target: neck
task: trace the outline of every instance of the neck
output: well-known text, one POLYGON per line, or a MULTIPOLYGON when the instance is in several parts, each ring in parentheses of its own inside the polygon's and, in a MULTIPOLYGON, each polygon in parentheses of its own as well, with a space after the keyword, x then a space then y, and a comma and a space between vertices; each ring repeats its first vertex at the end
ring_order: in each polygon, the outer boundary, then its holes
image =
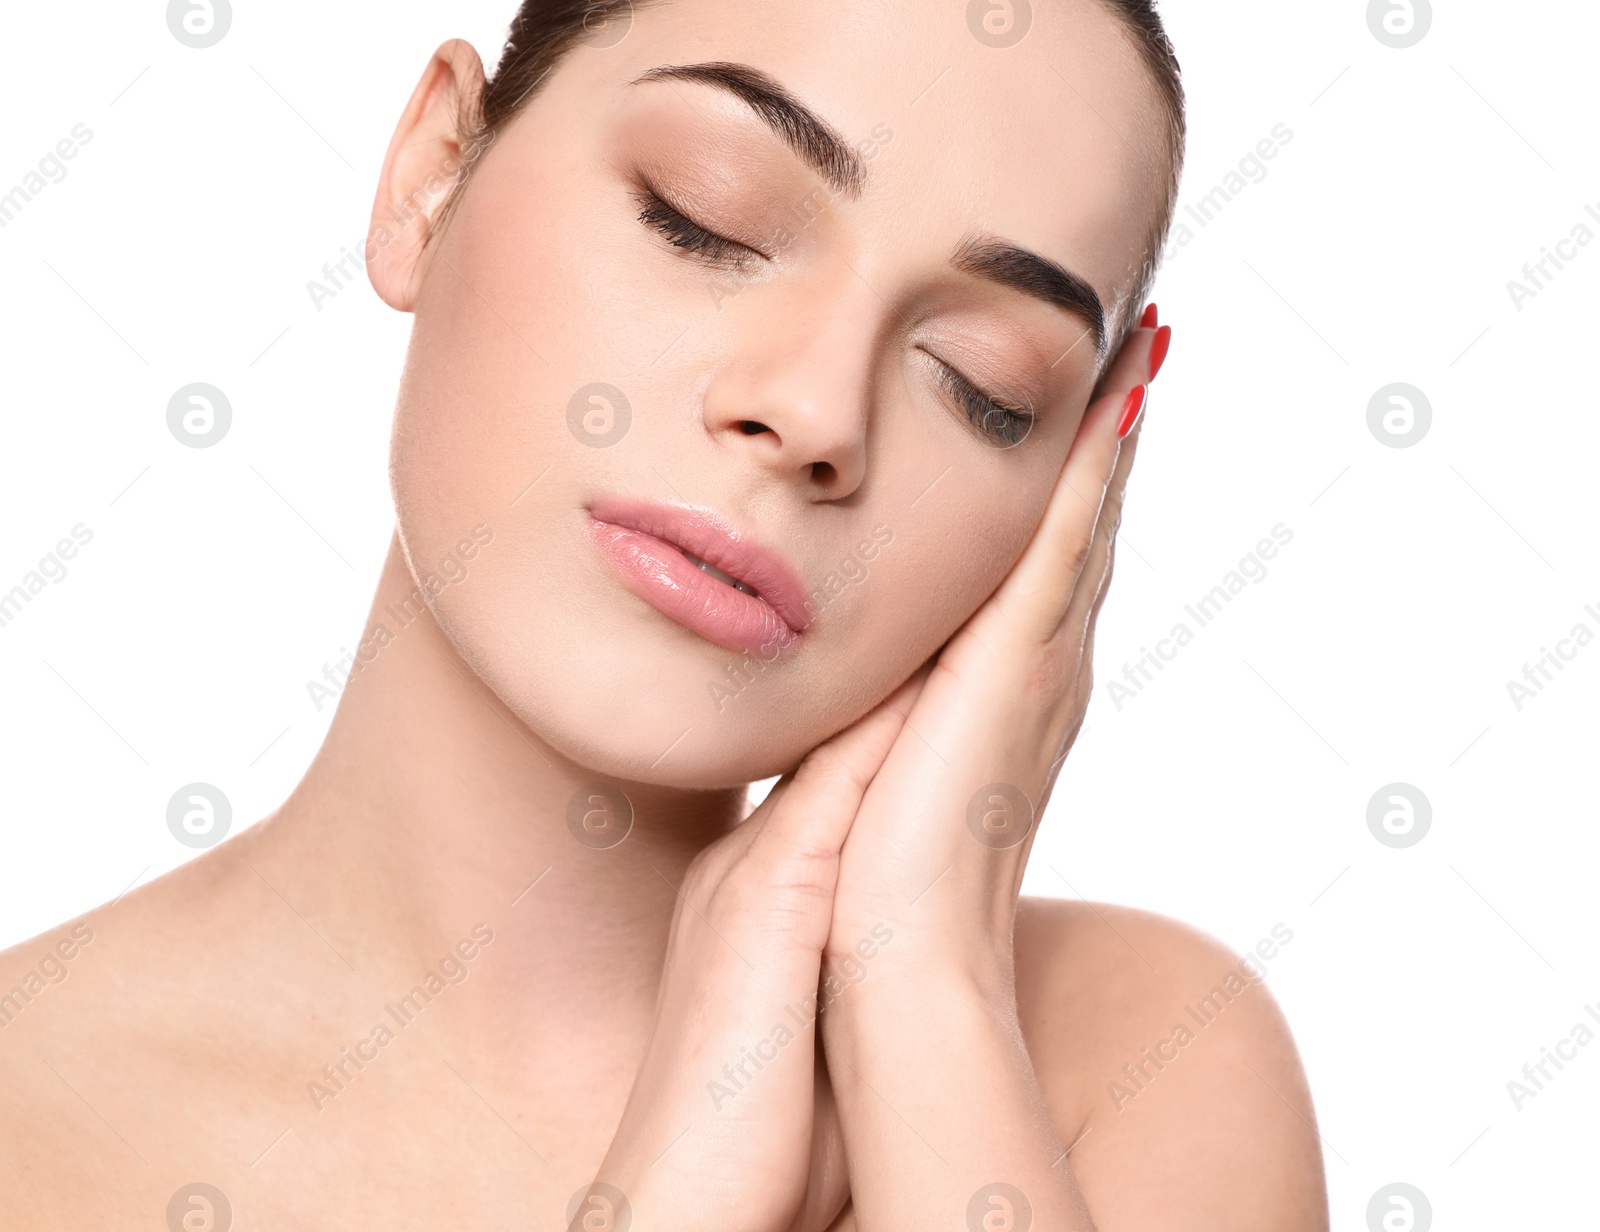
POLYGON ((575 1014, 625 987, 652 998, 673 909, 689 860, 742 819, 744 791, 694 792, 606 778, 563 755, 511 712, 463 660, 416 592, 397 539, 392 540, 371 612, 361 659, 352 667, 327 738, 295 792, 262 827, 245 853, 256 870, 305 915, 352 966, 407 983, 484 923, 494 931, 497 965, 514 955, 515 978, 493 982, 531 998, 558 987, 575 1014), (619 787, 632 805, 632 829, 617 846, 600 847, 618 816, 595 818, 592 785, 619 787), (578 829, 591 837, 588 846, 576 836, 568 816, 577 798, 578 829))

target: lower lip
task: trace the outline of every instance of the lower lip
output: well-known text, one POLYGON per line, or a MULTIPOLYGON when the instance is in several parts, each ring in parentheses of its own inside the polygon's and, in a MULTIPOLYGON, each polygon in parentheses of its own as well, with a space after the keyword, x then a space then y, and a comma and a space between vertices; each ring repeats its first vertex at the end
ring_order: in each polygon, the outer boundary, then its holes
POLYGON ((600 552, 612 564, 629 590, 667 617, 713 643, 728 650, 770 658, 794 645, 800 637, 765 600, 741 591, 700 570, 676 547, 652 535, 591 518, 590 528, 600 552))

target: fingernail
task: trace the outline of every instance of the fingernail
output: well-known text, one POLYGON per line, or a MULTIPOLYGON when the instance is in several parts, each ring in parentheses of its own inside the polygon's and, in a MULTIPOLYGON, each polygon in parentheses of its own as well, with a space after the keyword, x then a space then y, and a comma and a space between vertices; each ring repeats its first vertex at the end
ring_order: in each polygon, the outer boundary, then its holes
POLYGON ((1153 340, 1150 355, 1150 366, 1149 379, 1153 381, 1159 372, 1167 357, 1170 346, 1172 331, 1170 326, 1162 326, 1158 330, 1153 340))
POLYGON ((1157 305, 1152 302, 1145 309, 1140 322, 1140 327, 1145 328, 1155 328, 1158 323, 1158 314, 1157 305))
POLYGON ((1147 386, 1141 384, 1130 392, 1125 402, 1117 429, 1118 438, 1126 437, 1136 424, 1145 406, 1147 394, 1147 386))

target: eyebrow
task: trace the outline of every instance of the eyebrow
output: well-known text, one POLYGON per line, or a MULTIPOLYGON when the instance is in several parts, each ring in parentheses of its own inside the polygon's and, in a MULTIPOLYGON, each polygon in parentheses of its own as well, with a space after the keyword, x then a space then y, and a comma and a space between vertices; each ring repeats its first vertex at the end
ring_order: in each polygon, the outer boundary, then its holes
POLYGON ((748 65, 730 62, 709 62, 696 64, 658 66, 642 74, 629 84, 676 80, 710 85, 736 96, 804 161, 813 167, 834 190, 857 199, 865 182, 865 165, 859 156, 833 127, 789 93, 777 80, 748 65))
MULTIPOLYGON (((831 125, 790 94, 780 82, 750 65, 732 62, 707 62, 698 64, 657 66, 636 77, 630 85, 656 81, 685 81, 714 86, 737 97, 803 160, 813 167, 834 190, 858 199, 865 183, 865 163, 831 125)), ((950 261, 954 268, 1012 288, 1086 319, 1095 341, 1097 359, 1103 359, 1108 343, 1105 307, 1089 282, 1045 257, 993 236, 973 236, 961 242, 950 261)))
POLYGON ((951 258, 954 269, 988 279, 1054 305, 1085 319, 1095 340, 1097 359, 1103 358, 1108 343, 1105 308, 1099 296, 1087 281, 1044 257, 1006 241, 990 236, 974 236, 963 241, 951 258))

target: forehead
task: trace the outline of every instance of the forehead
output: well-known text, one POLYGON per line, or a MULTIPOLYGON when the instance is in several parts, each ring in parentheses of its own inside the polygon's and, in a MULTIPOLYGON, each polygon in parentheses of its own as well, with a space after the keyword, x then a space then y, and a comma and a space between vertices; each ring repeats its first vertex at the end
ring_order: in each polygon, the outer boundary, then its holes
POLYGON ((962 234, 991 233, 1036 251, 1088 279, 1111 312, 1134 279, 1165 185, 1165 125, 1159 95, 1131 39, 1100 0, 1054 0, 1009 6, 998 0, 804 0, 659 0, 640 9, 628 38, 610 48, 580 46, 571 57, 578 76, 625 81, 654 66, 723 60, 749 64, 774 77, 850 142, 871 152, 860 217, 890 224, 901 238, 916 233, 946 250, 962 234), (1005 29, 1008 8, 1018 22, 1005 29))

